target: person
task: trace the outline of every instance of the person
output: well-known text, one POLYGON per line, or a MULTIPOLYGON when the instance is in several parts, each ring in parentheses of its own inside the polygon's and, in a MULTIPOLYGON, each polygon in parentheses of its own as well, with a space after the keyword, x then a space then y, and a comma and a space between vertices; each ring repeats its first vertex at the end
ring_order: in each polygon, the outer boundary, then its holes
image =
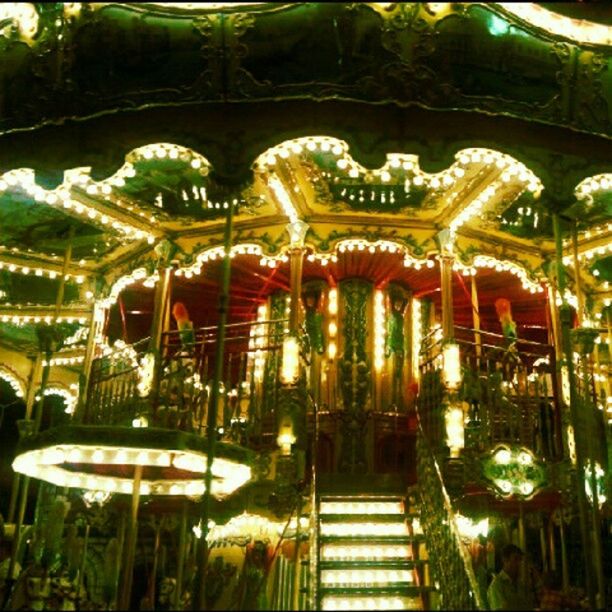
POLYGON ((494 577, 488 589, 488 599, 491 610, 531 610, 534 609, 529 600, 523 587, 519 582, 519 577, 522 560, 524 555, 522 550, 513 544, 509 544, 503 547, 501 554, 502 558, 502 568, 498 574, 494 577))
POLYGON ((546 572, 543 577, 543 585, 540 598, 539 610, 580 610, 580 602, 575 598, 568 594, 564 593, 562 589, 561 578, 557 572, 546 572))

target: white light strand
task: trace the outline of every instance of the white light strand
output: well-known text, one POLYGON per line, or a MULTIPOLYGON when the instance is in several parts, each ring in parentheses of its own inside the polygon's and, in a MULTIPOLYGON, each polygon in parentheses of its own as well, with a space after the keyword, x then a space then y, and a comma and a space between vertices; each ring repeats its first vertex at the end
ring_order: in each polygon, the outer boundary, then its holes
POLYGON ((300 219, 294 206, 290 196, 283 184, 277 176, 273 176, 269 179, 268 183, 280 205, 284 213, 289 219, 291 223, 295 223, 300 219))
POLYGON ((121 292, 127 287, 140 281, 143 281, 143 285, 149 288, 154 287, 160 276, 156 270, 150 277, 145 268, 139 268, 123 276, 114 282, 110 289, 108 296, 96 302, 96 306, 103 308, 110 308, 117 300, 121 292))
MULTIPOLYGON (((181 470, 203 473, 206 469, 206 456, 192 451, 166 450, 109 446, 73 445, 60 444, 43 449, 24 452, 16 457, 12 465, 15 471, 59 486, 115 493, 132 494, 133 480, 116 476, 104 476, 89 472, 78 472, 65 469, 61 466, 66 463, 105 465, 136 465, 162 467, 174 467, 181 470)), ((212 470, 215 477, 211 491, 213 495, 220 497, 228 495, 246 483, 251 477, 251 467, 218 456, 213 463, 212 470)), ((141 495, 174 495, 201 496, 206 489, 202 478, 186 479, 142 480, 140 491, 141 495)))
POLYGON ((386 313, 384 295, 381 290, 376 290, 374 294, 374 367, 377 372, 381 371, 384 365, 385 342, 386 328, 385 329, 386 313))
MULTIPOLYGON (((200 253, 196 256, 195 261, 192 265, 186 267, 180 268, 175 272, 176 276, 184 276, 189 279, 194 275, 198 275, 201 273, 203 264, 225 258, 225 250, 223 246, 216 246, 208 249, 200 253)), ((230 257, 233 258, 239 255, 253 255, 262 257, 263 253, 263 249, 260 245, 253 243, 240 243, 232 246, 230 250, 230 257)), ((276 261, 275 257, 268 257, 263 265, 267 265, 267 260, 276 261)), ((288 256, 277 256, 284 261, 288 261, 288 256)))
POLYGON ((75 383, 70 385, 70 389, 66 389, 62 387, 52 385, 46 387, 43 393, 44 396, 51 396, 53 395, 61 397, 64 401, 65 405, 65 414, 73 414, 78 400, 79 385, 75 383))
POLYGON ((19 326, 31 324, 42 323, 51 324, 55 322, 59 323, 63 322, 70 323, 77 323, 84 325, 87 321, 87 317, 82 317, 66 315, 55 316, 51 315, 33 315, 35 314, 28 315, 18 314, 19 310, 17 307, 15 312, 7 313, 4 307, 0 315, 0 322, 4 323, 8 323, 19 326))
POLYGON ((53 366, 70 366, 80 364, 84 362, 84 355, 74 355, 70 357, 54 357, 49 361, 43 359, 43 367, 48 365, 53 366))
POLYGON ((456 155, 456 163, 442 172, 430 174, 420 169, 418 156, 398 153, 389 153, 384 165, 376 169, 369 169, 356 162, 349 153, 349 147, 345 141, 325 136, 314 136, 289 140, 271 148, 257 158, 254 165, 259 170, 269 170, 274 168, 279 158, 286 159, 293 154, 298 155, 319 152, 326 153, 336 158, 336 169, 352 179, 360 178, 365 182, 379 182, 383 184, 403 184, 407 192, 413 186, 433 191, 450 188, 460 179, 466 175, 466 166, 473 164, 495 164, 499 169, 506 169, 507 181, 515 177, 537 196, 543 188, 540 179, 520 162, 508 155, 491 149, 478 148, 464 149, 456 155))
POLYGON ((147 239, 149 243, 154 242, 155 237, 145 231, 110 217, 72 198, 70 189, 76 179, 74 173, 66 172, 64 182, 55 189, 47 190, 36 184, 34 170, 27 168, 22 168, 6 172, 0 178, 0 195, 8 189, 21 188, 30 197, 37 202, 45 204, 62 211, 70 211, 78 216, 86 223, 94 222, 99 226, 111 228, 122 234, 128 239, 137 240, 147 239))
POLYGON ((6 366, 2 365, 0 368, 0 378, 9 384, 15 393, 18 398, 23 398, 25 394, 25 386, 13 372, 6 366))
POLYGON ((32 3, 24 3, 4 2, 0 4, 0 21, 10 20, 22 39, 28 44, 32 44, 34 38, 38 30, 39 16, 34 4, 32 3))
POLYGON ((535 3, 504 3, 497 3, 507 11, 535 26, 555 35, 562 36, 580 43, 584 43, 608 46, 612 45, 612 27, 588 21, 575 19, 559 14, 535 3))
POLYGON ((493 269, 498 272, 508 272, 520 279, 522 284, 523 288, 531 293, 539 293, 544 292, 544 288, 541 284, 546 282, 545 279, 538 280, 534 280, 526 269, 520 265, 507 260, 500 260, 494 257, 486 255, 475 255, 471 266, 465 265, 459 261, 455 260, 453 264, 453 269, 460 271, 465 275, 475 275, 477 268, 486 268, 493 269))

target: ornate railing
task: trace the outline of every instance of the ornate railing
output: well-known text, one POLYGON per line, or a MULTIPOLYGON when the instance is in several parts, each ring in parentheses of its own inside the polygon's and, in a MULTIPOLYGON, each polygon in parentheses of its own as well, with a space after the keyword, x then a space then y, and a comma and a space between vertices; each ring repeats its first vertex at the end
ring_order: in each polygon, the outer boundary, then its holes
MULTIPOLYGON (((560 409, 557 388, 555 354, 552 346, 524 340, 508 344, 502 335, 456 326, 454 341, 460 346, 462 380, 457 396, 466 410, 465 446, 476 451, 484 451, 502 442, 522 445, 542 457, 559 458, 562 454, 560 409)), ((442 381, 442 339, 431 333, 424 341, 421 353, 421 385, 418 404, 424 430, 430 441, 445 439, 444 422, 444 389, 442 381)))
POLYGON ((434 572, 435 584, 439 591, 441 599, 441 609, 481 610, 486 608, 483 595, 480 591, 472 565, 469 552, 461 540, 449 496, 445 488, 440 469, 420 423, 417 441, 417 464, 422 511, 420 520, 425 537, 430 563, 434 572))
MULTIPOLYGON (((94 424, 139 424, 176 429, 196 433, 205 433, 217 347, 217 327, 208 327, 195 330, 191 336, 175 331, 164 333, 158 355, 149 352, 147 340, 94 360, 91 373, 84 422, 94 424)), ((229 324, 226 328, 222 378, 220 385, 217 426, 224 437, 245 443, 245 438, 257 438, 275 430, 275 407, 278 393, 284 320, 229 324)))

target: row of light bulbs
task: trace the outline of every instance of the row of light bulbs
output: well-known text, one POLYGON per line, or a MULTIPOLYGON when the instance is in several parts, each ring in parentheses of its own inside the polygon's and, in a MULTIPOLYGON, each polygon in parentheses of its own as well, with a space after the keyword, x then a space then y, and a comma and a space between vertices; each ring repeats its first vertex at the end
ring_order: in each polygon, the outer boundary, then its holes
POLYGON ((404 514, 403 504, 400 502, 379 502, 381 501, 371 502, 359 501, 357 502, 321 502, 319 513, 322 514, 404 514))
MULTIPOLYGON (((36 184, 34 170, 27 168, 22 168, 5 172, 0 179, 0 194, 11 188, 19 187, 37 202, 44 203, 58 209, 73 210, 87 222, 95 222, 104 227, 109 226, 129 239, 140 240, 146 239, 151 245, 155 240, 155 236, 145 231, 101 213, 95 209, 73 199, 70 192, 71 183, 65 181, 58 187, 52 190, 47 190, 36 184)), ((110 195, 112 190, 109 184, 104 184, 100 189, 104 195, 110 195)), ((86 186, 86 191, 91 194, 98 192, 98 188, 93 184, 86 186)), ((68 174, 71 178, 75 174, 68 174)))
POLYGON ((355 560, 394 559, 406 559, 411 558, 412 554, 410 546, 406 545, 386 544, 371 545, 361 544, 324 544, 321 549, 321 555, 324 560, 355 560))
POLYGON ((78 401, 79 389, 79 385, 73 382, 68 389, 56 386, 48 386, 44 389, 43 396, 51 396, 53 395, 61 397, 64 401, 66 414, 74 414, 75 409, 78 401))
MULTIPOLYGON (((178 451, 151 449, 141 449, 106 446, 95 447, 80 445, 58 445, 44 449, 28 451, 17 456, 13 463, 13 469, 17 472, 47 481, 57 485, 114 492, 131 493, 133 480, 85 473, 72 472, 59 467, 65 463, 104 465, 134 465, 164 467, 173 467, 185 471, 202 473, 206 471, 207 463, 206 457, 190 451, 178 451)), ((220 494, 228 494, 246 483, 251 477, 251 468, 247 465, 237 463, 218 457, 213 461, 212 472, 215 477, 213 493, 220 494)), ((204 491, 204 481, 200 478, 191 480, 166 480, 144 483, 144 489, 150 488, 145 494, 141 485, 141 494, 176 495, 201 495, 204 491)))
POLYGON ((461 226, 472 218, 480 214, 484 208, 495 195, 498 188, 496 183, 494 183, 485 188, 473 201, 463 209, 450 221, 449 226, 451 234, 455 234, 461 226))
POLYGON ((505 169, 506 176, 505 180, 510 180, 515 177, 526 185, 527 189, 535 193, 540 193, 543 187, 538 177, 523 164, 506 154, 493 150, 481 148, 472 148, 464 149, 456 154, 457 164, 446 170, 436 174, 425 173, 419 168, 418 157, 414 155, 393 153, 387 155, 387 161, 381 168, 371 170, 364 167, 353 159, 348 152, 349 148, 345 141, 325 136, 304 137, 286 141, 269 149, 256 160, 255 167, 260 169, 273 168, 279 159, 287 159, 292 154, 299 155, 306 151, 312 153, 318 152, 329 153, 337 158, 336 165, 338 169, 347 173, 349 177, 355 179, 363 177, 365 181, 379 180, 387 184, 399 170, 402 174, 400 182, 405 183, 405 172, 411 173, 413 183, 417 186, 425 185, 435 190, 444 187, 450 187, 456 180, 465 176, 464 166, 481 163, 494 164, 501 169, 505 169))
POLYGON ((370 569, 324 569, 321 573, 321 582, 325 585, 349 585, 353 586, 358 585, 362 586, 371 585, 383 585, 398 583, 409 583, 413 582, 413 574, 411 570, 405 569, 383 569, 374 568, 370 569))
POLYGON ((324 611, 343 611, 388 610, 404 610, 417 609, 421 602, 416 602, 411 598, 403 596, 335 596, 325 595, 321 604, 324 611))
POLYGON ((0 378, 9 384, 15 394, 19 398, 23 398, 25 393, 24 387, 16 375, 14 374, 4 366, 0 366, 0 378))
POLYGON ((476 255, 471 266, 467 266, 455 260, 452 267, 465 273, 474 275, 477 268, 486 268, 493 269, 498 272, 506 271, 517 277, 521 280, 523 288, 530 291, 530 293, 540 293, 544 292, 543 286, 539 283, 533 280, 525 268, 513 262, 505 260, 499 260, 491 256, 485 255, 476 255))
POLYGON ((64 316, 62 315, 56 317, 49 315, 28 315, 6 314, 2 314, 0 317, 0 321, 4 323, 10 323, 14 325, 21 326, 33 323, 44 323, 48 324, 65 322, 68 323, 74 323, 85 324, 87 318, 83 317, 64 316))
POLYGON ((44 359, 42 363, 43 367, 50 366, 70 366, 80 364, 84 362, 84 355, 74 355, 69 357, 54 357, 49 360, 44 359))
MULTIPOLYGON (((598 246, 578 253, 578 257, 579 261, 584 262, 590 262, 595 259, 596 256, 605 256, 612 252, 612 240, 607 244, 598 246)), ((572 256, 565 256, 563 259, 563 263, 566 265, 570 265, 573 259, 572 256)))
POLYGON ((584 20, 574 19, 554 12, 536 3, 513 3, 503 2, 498 4, 508 11, 531 24, 553 34, 562 36, 581 43, 585 43, 608 46, 612 45, 612 27, 584 20))
POLYGON ((26 43, 31 44, 38 30, 39 18, 38 13, 33 3, 15 2, 4 2, 0 4, 0 22, 10 20, 18 32, 20 36, 26 43))
MULTIPOLYGON (((601 235, 608 233, 612 233, 612 223, 607 223, 584 230, 578 233, 578 241, 591 239, 593 237, 601 235)), ((567 238, 563 240, 564 247, 569 247, 572 241, 573 240, 567 238)), ((571 258, 567 257, 562 259, 566 265, 571 262, 571 258)))
POLYGON ((403 522, 377 522, 351 522, 347 523, 341 522, 336 522, 332 523, 326 522, 322 522, 321 527, 321 535, 326 536, 404 536, 409 535, 408 526, 403 522))
MULTIPOLYGON (((37 266, 33 267, 22 264, 18 264, 8 261, 0 261, 0 270, 5 269, 12 273, 16 273, 26 275, 31 275, 41 277, 46 276, 51 279, 56 279, 62 274, 56 270, 37 266)), ((79 284, 83 283, 85 279, 85 275, 76 275, 68 273, 64 276, 66 280, 73 280, 79 284)))
POLYGON ((386 325, 386 310, 384 300, 384 293, 380 290, 376 290, 374 294, 374 365, 375 371, 380 372, 384 366, 386 325))

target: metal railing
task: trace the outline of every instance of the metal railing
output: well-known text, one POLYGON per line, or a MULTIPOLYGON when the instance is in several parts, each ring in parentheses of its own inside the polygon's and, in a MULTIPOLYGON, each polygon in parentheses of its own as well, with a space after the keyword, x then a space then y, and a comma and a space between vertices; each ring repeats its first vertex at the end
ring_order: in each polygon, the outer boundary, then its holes
POLYGON ((483 595, 480 591, 473 568, 469 552, 461 540, 450 498, 446 490, 439 466, 420 422, 419 421, 417 443, 417 464, 422 513, 420 522, 423 529, 430 562, 433 566, 436 587, 441 596, 441 609, 484 610, 486 606, 483 595))
MULTIPOLYGON (((454 342, 460 346, 462 382, 457 397, 467 408, 465 434, 465 446, 481 452, 503 442, 525 446, 538 455, 549 458, 560 458, 562 453, 560 410, 554 347, 522 339, 510 344, 499 334, 455 326, 454 342)), ((421 384, 418 405, 424 431, 430 441, 445 439, 444 416, 444 388, 442 378, 442 339, 431 333, 424 341, 421 352, 421 384)))
MULTIPOLYGON (((147 339, 93 361, 84 422, 94 424, 130 424, 136 419, 146 419, 148 427, 164 427, 205 434, 208 407, 217 348, 216 327, 204 327, 187 336, 179 331, 164 332, 159 353, 150 353, 147 339)), ((249 438, 258 438, 275 430, 275 411, 279 386, 282 344, 285 319, 270 321, 263 321, 229 324, 226 333, 217 428, 224 438, 244 443, 249 438)))

